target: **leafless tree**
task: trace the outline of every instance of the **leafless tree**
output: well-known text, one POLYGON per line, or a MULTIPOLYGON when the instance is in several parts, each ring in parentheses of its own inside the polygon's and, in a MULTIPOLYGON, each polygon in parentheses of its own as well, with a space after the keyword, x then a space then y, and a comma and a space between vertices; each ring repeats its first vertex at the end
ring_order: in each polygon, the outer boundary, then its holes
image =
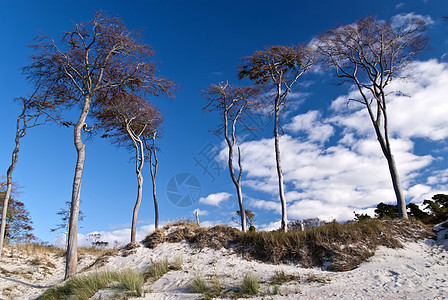
POLYGON ((281 229, 286 232, 287 230, 287 211, 283 180, 283 174, 281 165, 280 144, 280 116, 281 112, 287 105, 288 96, 298 82, 298 79, 311 67, 314 62, 313 52, 310 52, 307 47, 299 46, 295 47, 289 46, 272 46, 263 50, 257 51, 249 57, 244 58, 242 65, 238 73, 239 79, 248 78, 254 81, 256 85, 267 85, 273 89, 274 130, 276 162, 279 186, 279 193, 282 209, 282 214, 281 229))
POLYGON ((130 146, 135 150, 136 171, 138 184, 137 195, 137 199, 133 211, 133 215, 131 229, 131 243, 136 242, 136 230, 138 213, 141 203, 143 188, 143 176, 142 172, 145 160, 144 145, 144 136, 153 136, 160 127, 162 120, 162 116, 159 111, 139 95, 129 93, 123 90, 115 89, 106 93, 101 93, 94 106, 94 116, 99 122, 98 126, 106 130, 106 133, 101 137, 110 138, 120 145, 130 146))
POLYGON ((202 93, 208 104, 204 107, 204 111, 217 111, 221 113, 221 125, 217 131, 218 133, 223 132, 228 148, 228 165, 231 178, 237 190, 238 201, 241 213, 241 227, 243 232, 247 231, 246 224, 246 218, 241 187, 241 180, 243 167, 241 161, 241 150, 239 146, 237 147, 238 151, 238 163, 239 169, 238 176, 236 176, 233 164, 233 156, 234 148, 237 143, 237 139, 236 132, 238 123, 247 129, 252 129, 250 125, 244 121, 244 116, 251 113, 251 111, 258 108, 259 104, 259 97, 262 90, 256 87, 241 87, 229 85, 228 83, 221 83, 217 85, 212 85, 202 93))
POLYGON ((67 253, 65 279, 75 274, 77 267, 77 226, 79 210, 79 203, 82 177, 85 159, 85 145, 82 140, 82 131, 88 128, 86 121, 92 102, 96 100, 98 92, 118 87, 130 89, 136 93, 148 93, 156 95, 162 92, 171 92, 172 82, 157 76, 157 65, 152 59, 154 52, 150 47, 142 43, 139 34, 129 31, 120 19, 108 16, 99 12, 92 21, 80 24, 74 24, 74 29, 64 34, 60 42, 56 42, 53 38, 43 35, 39 36, 32 46, 36 52, 31 57, 32 63, 24 68, 24 72, 32 82, 38 82, 51 93, 54 99, 63 99, 68 105, 76 103, 82 109, 74 128, 74 143, 77 154, 77 159, 73 184, 69 232, 69 239, 67 253))
POLYGON ((153 197, 155 216, 155 229, 158 229, 159 221, 159 214, 157 197, 156 188, 156 180, 158 169, 158 163, 156 142, 156 138, 158 138, 160 134, 159 135, 160 130, 160 126, 159 126, 149 134, 143 136, 143 140, 146 148, 149 153, 150 172, 152 181, 153 193, 153 197), (152 141, 149 144, 148 140, 152 141))
POLYGON ((402 93, 398 91, 387 92, 387 86, 410 61, 427 46, 427 39, 424 34, 426 28, 423 20, 415 20, 400 26, 386 21, 377 20, 376 17, 369 16, 357 21, 353 24, 335 28, 319 36, 314 46, 321 54, 326 65, 335 68, 337 76, 344 81, 354 84, 360 95, 361 99, 350 99, 348 100, 360 103, 366 107, 382 151, 387 160, 401 218, 407 219, 406 205, 395 161, 390 144, 387 107, 387 100, 390 93, 402 93))
POLYGON ((6 227, 6 217, 13 184, 12 175, 18 160, 20 141, 26 134, 28 129, 41 125, 53 120, 58 122, 59 118, 56 110, 57 108, 57 103, 48 102, 46 95, 40 93, 40 89, 37 87, 33 94, 27 98, 22 97, 16 99, 21 108, 21 112, 17 119, 16 123, 15 146, 12 153, 11 163, 6 174, 7 179, 5 197, 3 201, 2 215, 0 231, 0 256, 1 256, 3 247, 6 227))
MULTIPOLYGON (((54 232, 58 231, 62 229, 65 232, 63 232, 65 239, 65 249, 67 248, 68 240, 68 228, 70 216, 70 209, 71 201, 66 201, 65 204, 67 208, 62 208, 55 213, 60 217, 61 223, 55 225, 55 227, 50 229, 50 232, 54 232)), ((82 211, 80 209, 79 214, 79 221, 81 221, 84 219, 84 215, 82 211)))

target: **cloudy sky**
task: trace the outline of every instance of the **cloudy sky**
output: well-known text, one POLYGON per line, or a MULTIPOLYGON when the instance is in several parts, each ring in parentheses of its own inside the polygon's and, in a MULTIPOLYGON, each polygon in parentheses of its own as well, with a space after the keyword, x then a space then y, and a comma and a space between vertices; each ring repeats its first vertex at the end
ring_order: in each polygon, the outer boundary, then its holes
MULTIPOLYGON (((12 99, 29 94, 32 87, 21 74, 20 68, 28 64, 32 50, 26 47, 40 31, 56 38, 72 28, 72 21, 77 23, 91 20, 95 11, 102 10, 121 18, 130 29, 144 29, 144 41, 156 50, 161 75, 172 79, 177 83, 176 99, 149 98, 165 114, 164 133, 160 141, 158 195, 162 223, 184 218, 193 219, 196 210, 203 225, 232 224, 232 216, 238 208, 235 190, 228 173, 226 150, 222 138, 211 133, 219 124, 219 115, 201 112, 205 102, 200 92, 212 84, 227 80, 234 84, 249 84, 238 80, 235 74, 242 58, 268 45, 307 44, 320 33, 341 24, 349 24, 369 14, 397 22, 410 18, 424 18, 429 24, 428 31, 431 47, 403 71, 403 79, 397 79, 390 86, 390 91, 402 91, 406 96, 390 95, 389 110, 392 145, 407 202, 419 203, 437 193, 448 193, 448 100, 448 62, 447 57, 448 23, 440 18, 448 14, 448 3, 444 0, 376 1, 376 5, 365 5, 360 1, 273 1, 129 1, 48 1, 16 1, 4 4, 0 10, 0 30, 8 46, 0 49, 1 58, 0 87, 2 91, 0 166, 0 174, 6 174, 13 146, 15 119, 19 111, 12 99), (183 197, 181 203, 173 200, 173 193, 183 197)), ((317 217, 327 220, 348 220, 354 217, 353 211, 371 213, 378 202, 394 203, 395 199, 388 170, 364 107, 355 102, 347 103, 348 99, 358 97, 351 85, 339 85, 332 71, 319 70, 304 76, 290 99, 290 103, 281 120, 284 133, 280 141, 289 220, 317 217)), ((50 233, 50 229, 59 223, 56 213, 70 197, 75 159, 72 130, 54 125, 34 129, 24 138, 14 179, 22 188, 19 200, 24 202, 34 221, 35 233, 42 240, 52 242, 58 239, 58 233, 50 233)), ((80 227, 80 239, 93 232, 100 232, 104 241, 123 243, 129 240, 132 211, 136 195, 136 179, 131 152, 115 147, 97 135, 86 141, 87 156, 81 196, 81 209, 86 216, 80 227)), ((244 170, 242 181, 245 206, 256 213, 256 227, 261 228, 278 228, 281 215, 274 155, 273 124, 268 115, 256 115, 252 121, 261 129, 254 132, 241 132, 240 140, 244 170)), ((149 171, 146 165, 143 201, 139 215, 139 239, 155 228, 149 171)), ((77 109, 66 113, 66 119, 77 118, 77 109)))

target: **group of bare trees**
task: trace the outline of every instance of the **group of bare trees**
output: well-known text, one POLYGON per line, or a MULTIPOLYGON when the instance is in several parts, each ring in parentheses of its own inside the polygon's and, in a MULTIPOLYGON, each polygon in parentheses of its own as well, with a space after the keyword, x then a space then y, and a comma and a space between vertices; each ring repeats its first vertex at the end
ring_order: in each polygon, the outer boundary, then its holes
MULTIPOLYGON (((53 110, 60 108, 66 109, 74 107, 81 107, 79 118, 74 123, 74 143, 77 155, 70 208, 65 279, 76 273, 77 266, 77 234, 81 185, 85 159, 85 146, 81 133, 93 130, 95 126, 87 126, 89 114, 97 125, 95 130, 101 129, 106 133, 102 136, 112 138, 114 142, 135 148, 136 169, 138 180, 138 197, 134 208, 131 235, 131 241, 135 241, 137 219, 137 215, 141 200, 143 179, 141 173, 146 153, 150 153, 151 162, 155 157, 155 161, 151 168, 154 186, 157 167, 156 149, 155 142, 161 131, 162 116, 158 109, 148 102, 148 96, 172 95, 173 82, 158 75, 157 64, 153 58, 155 53, 152 48, 142 42, 140 35, 127 29, 121 20, 98 12, 92 21, 75 25, 73 30, 64 34, 59 41, 44 35, 37 37, 32 47, 34 51, 30 64, 23 69, 24 74, 36 87, 36 92, 29 99, 21 101, 23 110, 17 121, 16 146, 14 150, 12 164, 8 171, 8 185, 10 186, 12 172, 17 161, 20 139, 25 135, 26 130, 40 123, 37 119, 42 116, 54 118, 53 110)), ((7 209, 9 196, 6 192, 3 208, 7 209)), ((3 228, 6 221, 2 221, 3 228)), ((154 189, 154 201, 156 201, 154 189)))
POLYGON ((231 178, 236 186, 241 214, 241 230, 246 230, 241 188, 241 177, 242 169, 240 148, 238 145, 238 157, 239 175, 236 179, 232 163, 233 151, 236 141, 236 126, 238 122, 247 128, 251 125, 238 120, 245 114, 260 107, 265 111, 270 106, 273 114, 274 128, 273 132, 277 173, 282 216, 280 229, 287 232, 287 204, 284 188, 280 149, 280 114, 287 106, 290 95, 299 84, 299 78, 316 64, 325 70, 334 69, 341 83, 350 83, 359 91, 360 99, 348 99, 366 107, 381 149, 387 161, 399 209, 400 217, 407 219, 406 204, 390 142, 387 102, 389 93, 401 93, 397 91, 388 91, 388 86, 393 79, 399 76, 399 72, 411 62, 413 58, 427 47, 426 28, 424 20, 411 20, 405 24, 395 24, 369 16, 349 25, 337 27, 319 35, 307 45, 291 46, 272 46, 256 52, 244 59, 238 71, 238 77, 242 79, 247 78, 253 82, 252 87, 237 87, 226 84, 213 85, 204 92, 208 102, 204 110, 215 110, 221 113, 222 127, 229 151, 228 161, 231 178), (255 88, 259 91, 265 91, 263 98, 259 93, 250 98, 243 93, 251 88, 255 88))
MULTIPOLYGON (((74 274, 77 268, 77 234, 81 185, 86 152, 83 140, 83 132, 102 129, 104 137, 135 151, 135 168, 137 176, 137 197, 132 217, 131 241, 135 241, 137 216, 142 197, 143 178, 142 174, 145 158, 149 156, 153 188, 156 228, 158 224, 158 215, 155 178, 158 166, 156 140, 160 135, 163 118, 159 110, 148 101, 148 96, 166 95, 171 97, 174 86, 173 82, 159 76, 153 50, 141 41, 140 35, 127 29, 120 19, 97 13, 92 21, 75 25, 73 30, 64 34, 59 41, 44 35, 39 36, 33 45, 34 53, 31 57, 32 62, 22 70, 36 88, 32 97, 18 100, 22 107, 22 112, 17 121, 16 144, 12 157, 12 163, 7 173, 8 188, 4 202, 2 217, 6 216, 13 171, 18 158, 19 142, 29 128, 53 120, 61 122, 58 112, 66 108, 81 107, 79 118, 72 124, 74 129, 74 144, 77 154, 70 209, 65 279, 74 274), (86 123, 92 119, 91 127, 86 123)), ((208 102, 203 110, 220 112, 222 124, 217 131, 223 133, 228 147, 228 163, 230 175, 237 191, 242 231, 247 230, 241 180, 243 172, 242 155, 237 136, 238 128, 253 129, 247 117, 256 110, 271 108, 274 120, 273 136, 282 216, 281 229, 287 232, 287 202, 284 188, 280 146, 281 126, 281 114, 287 106, 292 94, 299 85, 299 79, 316 64, 336 70, 336 75, 344 82, 351 82, 359 91, 360 99, 349 99, 365 106, 368 112, 383 153, 388 163, 394 189, 402 218, 407 218, 405 203, 390 143, 387 108, 388 85, 413 58, 426 47, 425 26, 423 20, 411 21, 400 26, 371 17, 367 17, 350 25, 337 27, 320 35, 307 45, 291 46, 271 46, 244 58, 238 72, 238 77, 253 82, 252 86, 238 86, 226 83, 211 86, 203 93, 208 102), (233 160, 237 148, 237 165, 233 160)), ((0 242, 0 252, 2 247, 5 223, 2 218, 0 242)))

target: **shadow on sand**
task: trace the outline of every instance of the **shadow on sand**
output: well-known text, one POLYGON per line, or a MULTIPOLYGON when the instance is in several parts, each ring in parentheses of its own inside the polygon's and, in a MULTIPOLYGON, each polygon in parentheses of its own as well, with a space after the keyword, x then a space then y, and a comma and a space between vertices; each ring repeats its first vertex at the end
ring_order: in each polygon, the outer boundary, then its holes
POLYGON ((43 286, 41 285, 36 285, 32 284, 16 279, 6 277, 2 276, 0 276, 0 279, 2 279, 10 281, 24 285, 29 287, 41 289, 45 288, 49 288, 50 287, 54 285, 43 286))

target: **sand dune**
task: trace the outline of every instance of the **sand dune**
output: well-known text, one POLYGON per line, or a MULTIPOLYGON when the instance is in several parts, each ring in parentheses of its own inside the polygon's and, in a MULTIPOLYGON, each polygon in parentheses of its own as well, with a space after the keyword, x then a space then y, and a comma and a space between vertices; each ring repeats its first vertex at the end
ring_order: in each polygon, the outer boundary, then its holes
MULTIPOLYGON (((446 238, 447 229, 439 228, 439 241, 429 240, 403 243, 404 247, 400 249, 378 248, 375 255, 352 271, 342 272, 331 272, 316 268, 309 269, 287 264, 276 265, 247 260, 227 249, 215 250, 205 248, 201 250, 191 248, 186 242, 161 244, 152 250, 142 246, 131 250, 120 250, 118 254, 110 257, 105 265, 92 268, 91 270, 106 268, 113 269, 133 268, 143 270, 153 263, 166 258, 169 262, 182 261, 181 270, 172 270, 156 281, 148 281, 145 285, 145 290, 151 290, 144 297, 131 299, 198 299, 203 295, 191 293, 190 283, 194 276, 199 276, 209 282, 214 278, 219 279, 224 289, 221 294, 223 298, 231 296, 239 287, 244 274, 253 274, 261 283, 259 294, 253 299, 411 299, 448 299, 448 246, 446 238), (277 290, 271 282, 274 275, 281 272, 287 275, 294 275, 293 280, 278 286, 277 290)), ((5 255, 1 258, 0 299, 34 299, 47 287, 61 282, 64 269, 64 259, 55 255, 40 256, 28 253, 14 253, 14 248, 6 248, 5 255)), ((80 261, 80 270, 93 263, 95 256, 83 256, 80 261)), ((100 291, 91 299, 106 299, 109 291, 100 291)))

